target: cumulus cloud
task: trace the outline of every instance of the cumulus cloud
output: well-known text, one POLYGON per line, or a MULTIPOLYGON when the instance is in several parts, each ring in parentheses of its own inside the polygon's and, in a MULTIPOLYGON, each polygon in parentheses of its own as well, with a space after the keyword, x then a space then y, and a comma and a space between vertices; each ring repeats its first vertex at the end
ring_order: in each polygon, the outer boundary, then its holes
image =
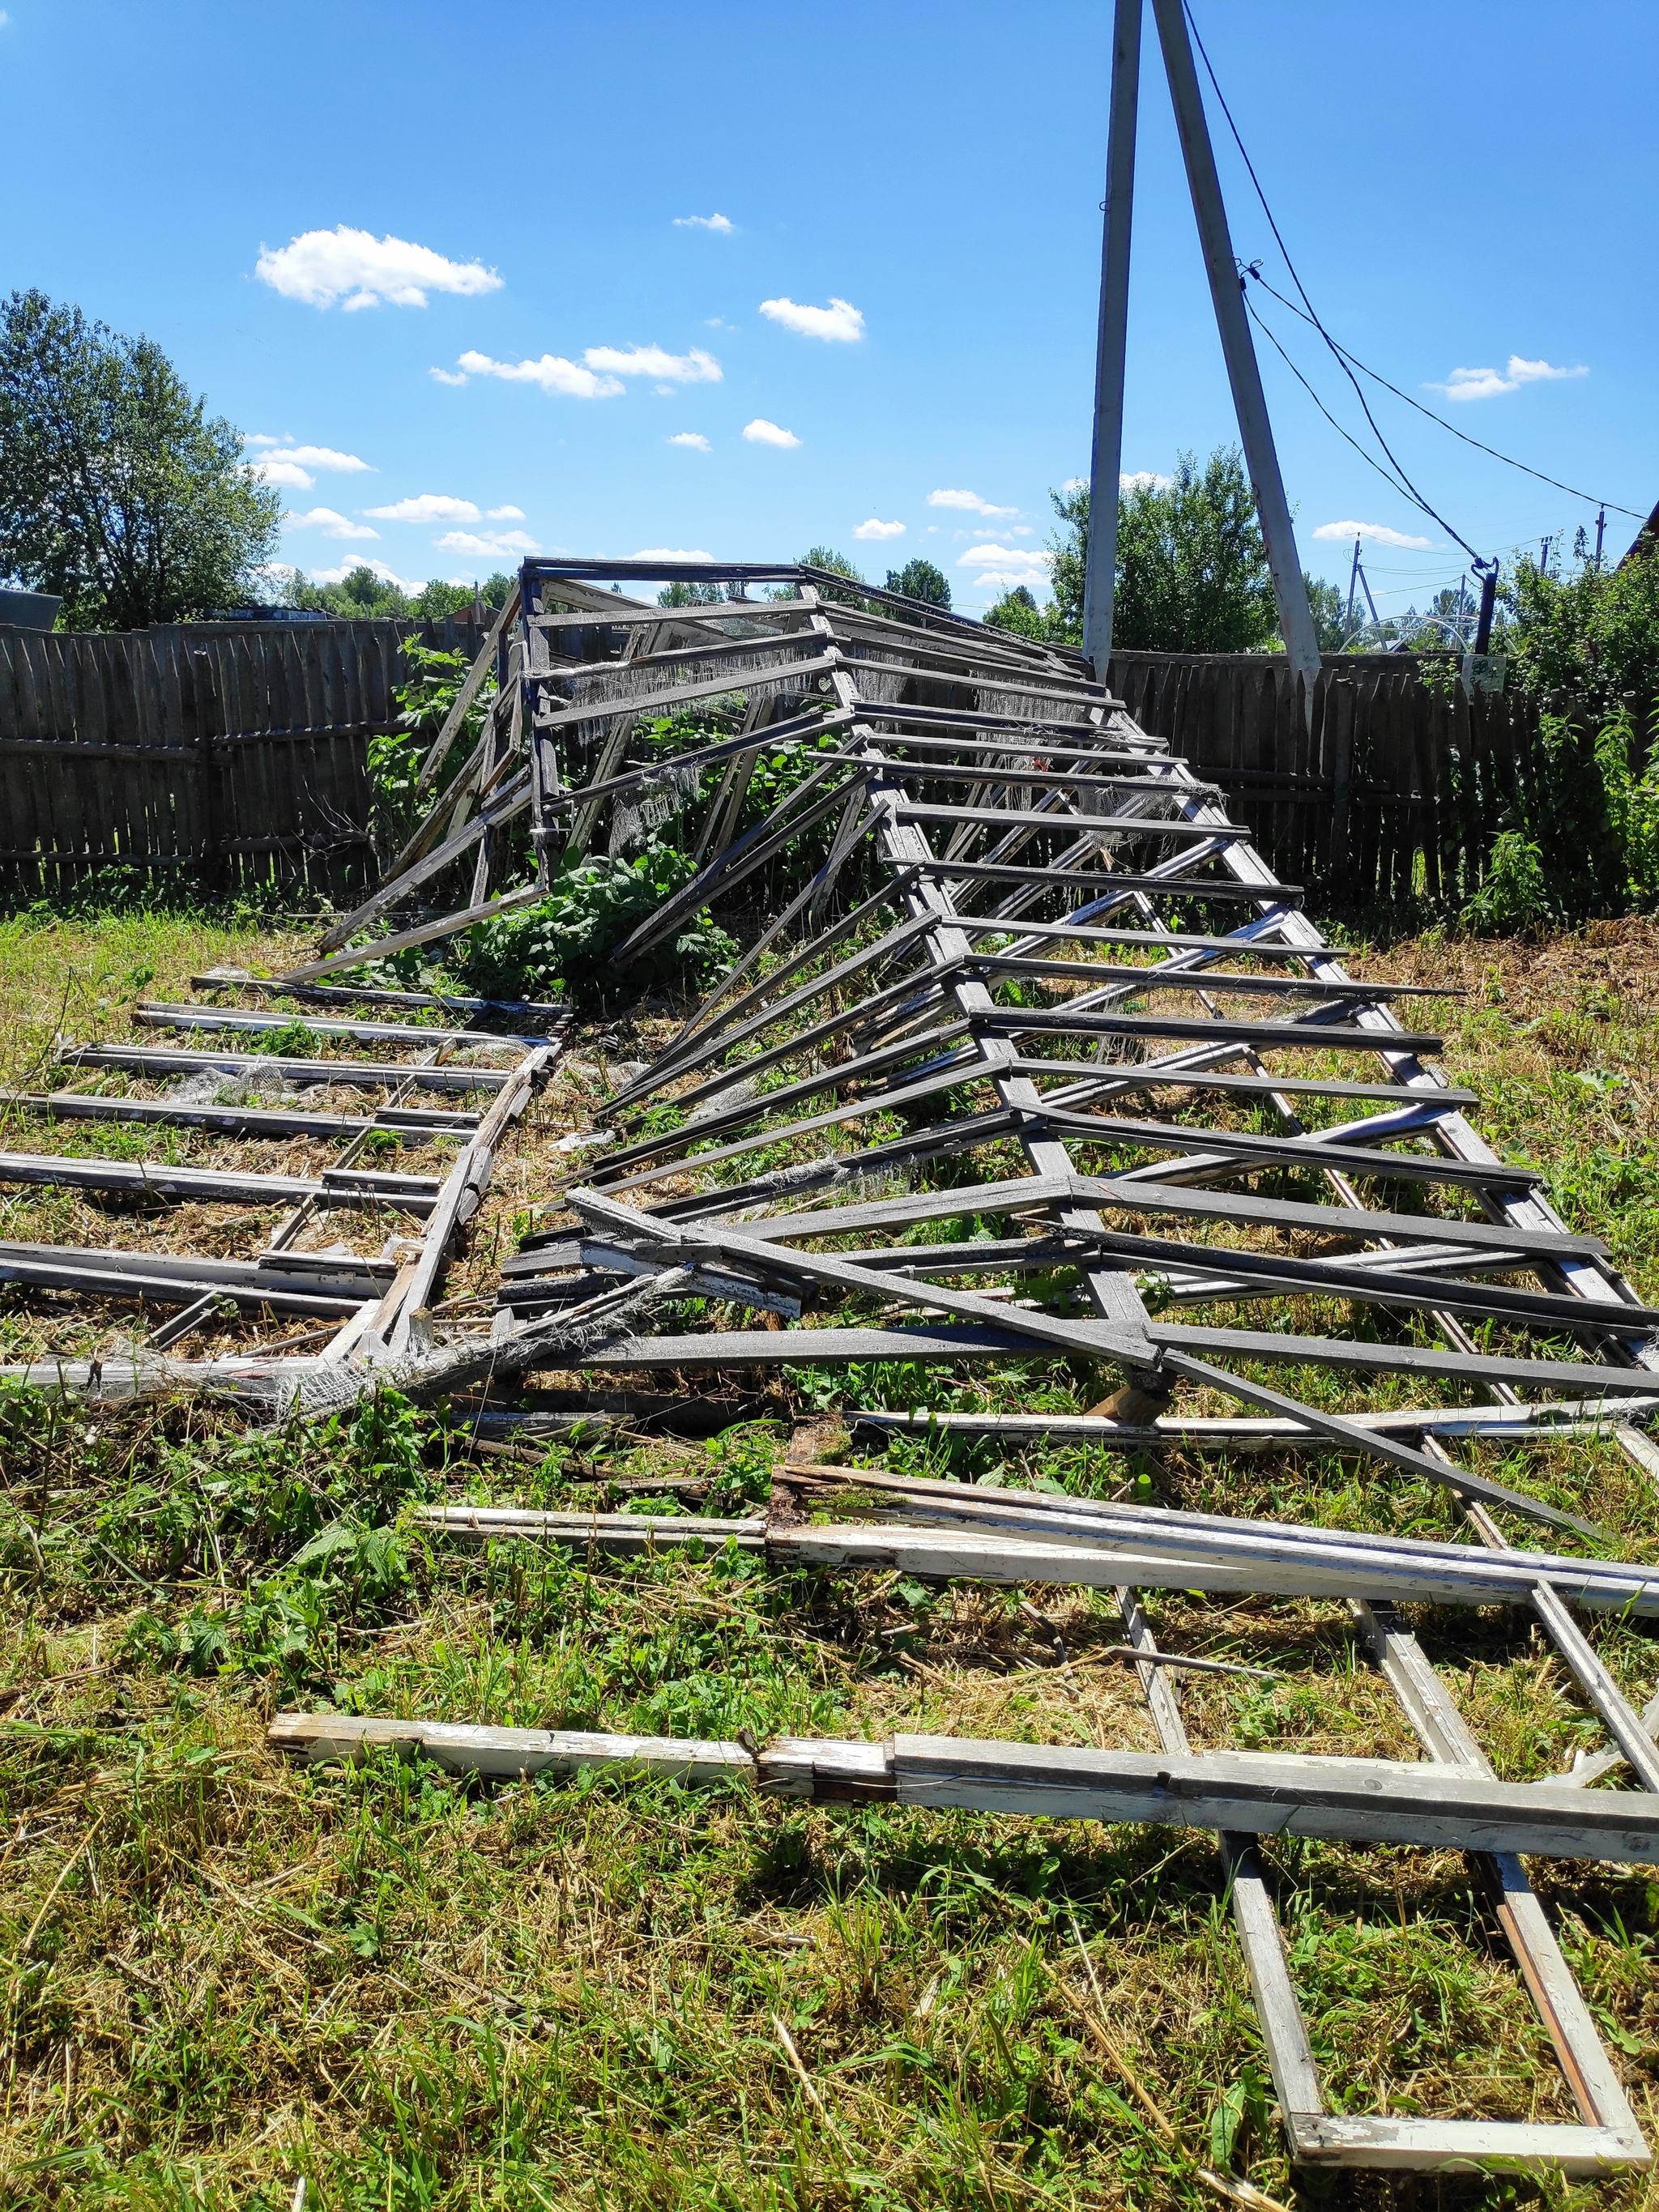
POLYGON ((857 540, 884 540, 895 538, 905 533, 906 526, 902 521, 883 521, 872 516, 854 528, 851 535, 857 540))
POLYGON ((723 380, 719 362, 703 349, 693 349, 685 356, 672 355, 659 347, 635 345, 627 349, 599 347, 587 349, 583 356, 588 369, 616 376, 642 375, 676 383, 723 380))
MULTIPOLYGON (((621 395, 626 388, 615 375, 596 374, 592 368, 547 353, 536 361, 526 359, 516 363, 497 362, 478 351, 470 350, 459 356, 459 368, 467 374, 495 376, 504 380, 537 384, 546 392, 586 399, 604 398, 621 395)), ((446 381, 465 381, 464 377, 446 381)))
POLYGON ((465 386, 470 380, 465 373, 450 372, 434 366, 428 373, 435 380, 445 386, 465 386))
POLYGON ((984 588, 1011 588, 1020 584, 1032 588, 1046 588, 1050 581, 1051 554, 1041 548, 1008 548, 991 542, 969 547, 958 558, 958 564, 980 570, 976 581, 984 588))
POLYGON ((793 433, 764 418, 755 418, 744 428, 741 434, 745 441, 784 448, 796 448, 803 442, 793 433))
MULTIPOLYGON (((1171 477, 1152 471, 1141 471, 1120 474, 1120 489, 1127 492, 1147 489, 1159 489, 1168 487, 1172 481, 1171 477)), ((1073 489, 1075 485, 1068 485, 1067 489, 1073 489)))
POLYGON ((1313 533, 1315 539, 1347 543, 1358 538, 1389 547, 1425 550, 1434 550, 1431 541, 1426 538, 1403 533, 1389 526, 1349 519, 1317 526, 1313 533))
POLYGON ((701 228, 719 234, 729 234, 736 228, 732 222, 723 215, 717 212, 708 216, 694 216, 673 219, 674 227, 701 228))
POLYGON ((495 520, 521 520, 525 519, 525 511, 510 503, 485 511, 489 519, 495 520))
POLYGON ((712 451, 710 441, 702 434, 686 432, 672 434, 666 441, 670 445, 705 453, 712 451))
POLYGON ((307 470, 296 464, 279 457, 264 456, 243 465, 246 471, 268 484, 287 489, 307 489, 313 488, 315 479, 307 470))
POLYGON ((311 471, 334 472, 373 472, 370 465, 357 456, 325 447, 297 444, 264 434, 248 434, 244 436, 244 445, 264 449, 244 465, 248 472, 269 484, 291 489, 309 489, 314 482, 311 471))
POLYGON ((324 447, 311 445, 291 446, 283 442, 280 451, 271 457, 295 462, 301 465, 329 472, 373 472, 372 466, 356 455, 324 447))
POLYGON ((274 252, 263 245, 254 273, 285 297, 324 309, 338 302, 349 310, 389 304, 423 307, 432 290, 472 297, 500 288, 503 279, 480 263, 453 261, 428 247, 389 235, 382 238, 342 224, 334 230, 309 230, 274 252))
POLYGON ((481 510, 470 500, 427 493, 363 511, 374 518, 395 521, 422 523, 443 520, 466 521, 480 520, 481 510))
POLYGON ((529 554, 538 550, 537 542, 525 532, 514 531, 477 533, 456 529, 443 534, 434 541, 440 550, 483 556, 529 554))
POLYGON ((1018 507, 994 506, 972 490, 958 489, 939 489, 928 493, 927 502, 930 507, 971 512, 990 518, 1011 518, 1018 513, 1018 507))
POLYGON ((675 549, 658 547, 641 550, 630 557, 635 560, 659 560, 663 561, 712 563, 714 556, 706 550, 700 549, 675 549))
POLYGON ((410 593, 419 591, 422 580, 404 578, 383 561, 374 556, 358 556, 343 562, 337 568, 317 569, 308 572, 309 580, 319 584, 338 583, 360 568, 367 568, 380 580, 410 593))
POLYGON ((343 540, 376 540, 380 533, 366 524, 355 523, 343 514, 325 506, 319 506, 307 512, 288 511, 283 519, 288 527, 314 527, 330 538, 343 540))
POLYGON ((832 295, 827 308, 795 303, 786 296, 761 301, 759 312, 799 334, 826 341, 853 342, 862 338, 866 331, 862 313, 846 301, 832 295))
POLYGON ((1455 368, 1447 380, 1425 386, 1441 392, 1449 400, 1468 401, 1483 399, 1516 390, 1523 385, 1538 381, 1576 379, 1589 374, 1584 365, 1557 367, 1544 360, 1530 361, 1511 354, 1504 373, 1492 368, 1455 368))

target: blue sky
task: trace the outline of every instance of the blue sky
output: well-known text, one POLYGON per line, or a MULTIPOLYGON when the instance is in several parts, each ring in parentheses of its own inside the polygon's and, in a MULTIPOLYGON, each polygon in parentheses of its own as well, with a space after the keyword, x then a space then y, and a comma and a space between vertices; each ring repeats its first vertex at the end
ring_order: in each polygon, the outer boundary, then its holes
MULTIPOLYGON (((161 344, 283 483, 292 514, 284 555, 315 574, 368 556, 405 580, 488 574, 532 548, 620 556, 656 547, 763 560, 835 544, 872 574, 925 553, 974 611, 1016 574, 1040 580, 1049 489, 1087 471, 1103 162, 1109 6, 843 0, 832 10, 641 4, 625 9, 289 0, 265 10, 199 0, 6 0, 0 26, 0 289, 30 284, 161 344)), ((1193 0, 1199 28, 1303 278, 1327 326, 1359 356, 1468 431, 1567 483, 1644 514, 1659 496, 1656 70, 1659 9, 1627 0, 1478 7, 1465 0, 1193 0)), ((1228 394, 1150 19, 1147 23, 1123 466, 1157 472, 1234 437, 1228 394)), ((1350 545, 1315 532, 1352 521, 1425 544, 1370 544, 1366 563, 1383 605, 1400 610, 1465 567, 1455 543, 1346 447, 1265 345, 1263 371, 1305 565, 1346 582, 1350 545)), ((1383 395, 1377 416, 1431 503, 1482 552, 1595 524, 1593 506, 1488 461, 1383 395)), ((1288 289, 1267 222, 1212 107, 1237 252, 1288 289)), ((1315 334, 1265 301, 1282 339, 1345 425, 1359 428, 1357 405, 1315 334)), ((1621 550, 1636 525, 1611 515, 1608 543, 1621 550)))

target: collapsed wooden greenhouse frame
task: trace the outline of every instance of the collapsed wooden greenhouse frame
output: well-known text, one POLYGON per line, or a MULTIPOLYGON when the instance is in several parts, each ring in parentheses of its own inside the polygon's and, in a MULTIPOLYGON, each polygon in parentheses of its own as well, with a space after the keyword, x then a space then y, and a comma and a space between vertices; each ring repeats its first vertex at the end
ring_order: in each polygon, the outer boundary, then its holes
MULTIPOLYGON (((1582 1635, 1551 1572, 1509 1553, 1489 1506, 1583 1530, 1571 1515, 1460 1466, 1447 1445, 1484 1436, 1522 1442, 1605 1429, 1650 1473, 1659 1460, 1638 1427, 1659 1397, 1655 1323, 1596 1238, 1571 1232, 1528 1171, 1494 1154, 1431 1060, 1441 1041, 1399 1018, 1410 988, 1355 978, 1225 811, 1222 795, 1133 721, 1078 656, 800 566, 529 562, 491 641, 499 688, 483 733, 371 900, 331 930, 300 985, 535 901, 606 825, 616 852, 673 813, 694 816, 696 873, 617 950, 625 966, 816 831, 823 856, 649 1066, 611 1101, 612 1146, 562 1194, 580 1227, 534 1237, 503 1271, 496 1344, 541 1334, 546 1364, 606 1372, 1059 1358, 1117 1370, 1125 1387, 1092 1414, 929 1416, 982 1436, 1073 1433, 1126 1449, 1276 1441, 1351 1452, 1450 1490, 1484 1552, 1462 1547, 1441 1599, 1505 1570, 1616 1741, 1572 1784, 1627 1759, 1644 1792, 1659 1790, 1653 1713, 1636 1715, 1582 1635), (1313 1298, 1416 1327, 1413 1334, 1180 1325, 1168 1306, 1313 1298), (741 727, 664 752, 640 738, 666 715, 739 694, 741 727), (745 828, 743 802, 757 760, 794 749, 805 771, 773 810, 745 828), (1332 1392, 1349 1377, 1393 1375, 1413 1386, 1414 1405, 1333 1411, 1332 1392), (471 890, 460 908, 410 915, 412 902, 471 859, 471 890), (518 818, 526 817, 535 880, 500 889, 518 818), (1234 1418, 1175 1413, 1181 1382, 1234 1400, 1234 1418), (708 1300, 696 1328, 641 1327, 653 1304, 708 1300), (1086 1173, 1072 1156, 1085 1143, 1152 1156, 1127 1168, 1086 1173), (1253 1189, 1261 1173, 1317 1178, 1319 1203, 1253 1189), (1322 1386, 1304 1395, 1260 1379, 1263 1361, 1312 1370, 1322 1386), (882 1299, 876 1320, 813 1325, 814 1306, 882 1299), (690 604, 651 607, 620 586, 695 585, 690 604), (976 1152, 1017 1144, 1024 1171, 975 1175, 976 1152), (857 1125, 881 1114, 909 1117, 899 1136, 860 1144, 857 1125), (756 1174, 736 1164, 783 1144, 801 1155, 756 1174), (1389 1211, 1362 1194, 1378 1180, 1403 1193, 1389 1211), (1490 1324, 1516 1339, 1492 1351, 1470 1332, 1490 1324), (1447 1383, 1485 1395, 1486 1407, 1437 1396, 1447 1383), (991 1297, 970 1286, 986 1273, 1014 1279, 991 1297)), ((918 1526, 806 1530, 706 1523, 701 1540, 757 1545, 773 1558, 1114 1587, 1166 1762, 1191 1753, 1175 1690, 1130 1577, 1214 1587, 1338 1589, 1431 1762, 1474 1777, 1492 1770, 1383 1587, 1378 1560, 1252 1570, 1195 1536, 1172 1563, 1110 1550, 1090 1508, 1040 1499, 1008 1534, 1009 1499, 886 1480, 891 1513, 918 1526)), ((1255 1838, 1264 1819, 1217 1814, 1231 1896, 1293 2160, 1425 2169, 1492 2160, 1587 2172, 1650 2157, 1642 2134, 1515 1850, 1480 1854, 1503 1928, 1556 2048, 1583 2126, 1349 2117, 1326 2110, 1255 1838)), ((507 1731, 331 1722, 278 1722, 272 1741, 317 1757, 396 1740, 489 1772, 544 1764, 507 1731)), ((433 1516, 447 1536, 525 1535, 623 1552, 671 1541, 663 1527, 468 1509, 433 1516)), ((769 1753, 585 1738, 569 1757, 759 1772, 769 1753)), ((476 681, 426 758, 428 787, 451 757, 476 681)), ((870 1782, 908 1753, 841 1747, 870 1782)), ((781 1747, 785 1765, 836 1768, 836 1746, 781 1747)), ((1281 1551, 1316 1534, 1268 1523, 1281 1551)), ((957 1765, 1010 1751, 956 1743, 957 1765)))
MULTIPOLYGON (((1104 692, 1077 655, 802 568, 591 562, 530 562, 422 769, 433 804, 378 891, 289 976, 197 978, 210 1004, 140 1006, 137 1022, 177 1041, 60 1047, 64 1068, 155 1075, 246 1071, 258 1036, 301 1006, 315 1033, 379 1056, 258 1059, 271 1072, 385 1094, 357 1113, 46 1092, 15 1103, 61 1121, 176 1122, 242 1137, 306 1135, 343 1143, 336 1167, 305 1178, 25 1153, 0 1156, 0 1178, 291 1208, 270 1250, 246 1262, 45 1246, 0 1248, 0 1278, 158 1306, 172 1318, 122 1359, 39 1364, 30 1378, 110 1395, 188 1382, 271 1404, 335 1405, 384 1377, 428 1401, 546 1368, 693 1372, 897 1359, 984 1367, 1054 1358, 1121 1376, 1117 1395, 1088 1414, 953 1412, 920 1419, 931 1434, 1085 1439, 1122 1450, 1273 1445, 1348 1452, 1450 1491, 1476 1540, 1430 1562, 1341 1533, 1263 1522, 1224 1530, 1068 1502, 842 1471, 879 1494, 883 1519, 863 1528, 681 1522, 674 1534, 758 1548, 780 1565, 904 1563, 921 1575, 1112 1589, 1169 1774, 1236 1754, 1191 1754, 1169 1655, 1157 1650, 1137 1591, 1158 1586, 1339 1595, 1431 1761, 1477 1778, 1492 1769, 1394 1602, 1526 1604, 1613 1740, 1560 1784, 1578 1789, 1625 1762, 1644 1792, 1659 1791, 1653 1712, 1634 1713, 1577 1625, 1572 1605, 1649 1607, 1644 1573, 1510 1549, 1488 1507, 1582 1531, 1571 1514, 1456 1462, 1458 1443, 1610 1434, 1648 1470, 1659 1461, 1638 1425, 1659 1408, 1654 1323, 1596 1238, 1569 1232, 1528 1171, 1493 1155, 1431 1060, 1439 1039, 1401 1020, 1411 989, 1352 975, 1207 786, 1104 692), (791 855, 811 867, 651 1066, 610 1103, 612 1142, 550 1200, 573 1215, 507 1262, 489 1334, 434 1307, 456 1237, 483 1194, 499 1139, 563 1051, 567 1013, 326 981, 533 902, 602 837, 620 854, 679 814, 695 872, 617 951, 619 969, 791 855), (326 1350, 188 1362, 171 1349, 226 1302, 325 1322, 326 1350), (423 1225, 377 1262, 295 1249, 299 1229, 337 1207, 391 1205, 423 1225), (447 1176, 423 1177, 356 1164, 372 1135, 462 1140, 447 1176), (456 1063, 486 1036, 396 1019, 435 1009, 509 1018, 511 1067, 456 1063), (1267 1304, 1277 1326, 1183 1326, 1171 1309, 1267 1304), (1285 1323, 1304 1300, 1386 1324, 1317 1335, 1285 1323), (740 724, 715 736, 651 726, 718 700, 740 724), (798 771, 769 811, 744 807, 763 757, 798 771), (667 608, 603 586, 695 583, 702 599, 667 608), (1352 1377, 1408 1385, 1410 1404, 1352 1406, 1352 1377), (1235 1401, 1226 1416, 1173 1405, 1182 1385, 1235 1401), (688 1298, 708 1302, 696 1327, 653 1318, 688 1298), (817 1324, 817 1311, 874 1299, 876 1315, 817 1324), (1266 1363, 1308 1374, 1307 1391, 1260 1376, 1266 1363), (1261 1176, 1304 1178, 1300 1196, 1255 1187, 1261 1176)), ((1480 1856, 1498 1913, 1582 2115, 1580 2127, 1337 2116, 1326 2111, 1255 1837, 1285 1822, 1234 1796, 1212 1818, 1293 2160, 1421 2168, 1493 2160, 1592 2172, 1650 2153, 1515 1850, 1480 1856)), ((472 1508, 434 1525, 447 1539, 521 1535, 622 1552, 671 1541, 667 1528, 472 1508)), ((786 1745, 748 1763, 823 1777, 882 1794, 912 1751, 786 1745)), ((1642 1858, 1650 1822, 1624 1794, 1592 1808, 1642 1858)), ((408 1723, 360 1725, 465 1765, 473 1753, 408 1723)), ((463 1730, 483 1771, 514 1771, 511 1731, 463 1730)), ((653 1763, 635 1740, 585 1739, 582 1757, 653 1763)), ((1422 1768, 1371 1777, 1407 1807, 1422 1797, 1422 1768)), ((723 1747, 679 1747, 692 1768, 736 1771, 723 1747)), ((962 1771, 1010 1749, 962 1743, 943 1754, 962 1771)), ((890 1434, 919 1417, 869 1408, 856 1418, 890 1434)), ((1152 1816, 1108 1790, 1097 1817, 1152 1816)), ((793 1470, 823 1490, 837 1470, 793 1470)))

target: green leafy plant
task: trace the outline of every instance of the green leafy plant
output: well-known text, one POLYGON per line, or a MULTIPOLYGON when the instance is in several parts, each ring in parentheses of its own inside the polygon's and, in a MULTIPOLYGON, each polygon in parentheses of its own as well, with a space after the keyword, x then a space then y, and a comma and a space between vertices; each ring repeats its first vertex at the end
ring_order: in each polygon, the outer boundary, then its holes
POLYGON ((558 988, 584 1007, 601 1008, 630 1000, 659 983, 700 982, 738 956, 736 942, 703 914, 688 917, 680 928, 625 969, 614 964, 614 951, 635 929, 696 873, 696 865, 687 855, 653 837, 635 856, 595 855, 562 865, 546 898, 483 925, 472 932, 464 968, 468 986, 489 997, 537 996, 558 988))

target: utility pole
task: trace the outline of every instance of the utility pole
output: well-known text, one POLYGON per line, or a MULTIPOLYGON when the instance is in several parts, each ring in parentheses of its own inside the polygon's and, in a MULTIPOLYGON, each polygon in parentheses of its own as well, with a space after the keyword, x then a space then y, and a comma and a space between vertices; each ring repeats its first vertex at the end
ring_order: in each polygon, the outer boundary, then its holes
POLYGON ((1121 450, 1142 0, 1115 0, 1097 340, 1096 384, 1084 601, 1083 648, 1098 682, 1104 684, 1111 648, 1121 450))
POLYGON ((1357 533, 1354 545, 1351 578, 1345 618, 1344 635, 1345 644, 1352 635, 1355 600, 1359 568, 1360 551, 1362 540, 1360 534, 1357 533))
POLYGON ((1549 550, 1552 540, 1551 537, 1546 535, 1541 543, 1539 567, 1540 574, 1547 573, 1549 550))
POLYGON ((1599 572, 1601 565, 1606 520, 1606 509, 1604 504, 1599 510, 1596 527, 1595 566, 1599 572))
POLYGON ((1370 611, 1373 625, 1381 630, 1381 619, 1376 606, 1368 580, 1356 553, 1355 569, 1370 611))
POLYGON ((1265 538, 1280 626, 1291 669, 1304 678, 1306 709, 1311 717, 1315 682, 1321 666, 1317 635, 1309 605, 1248 319, 1183 10, 1183 0, 1152 0, 1243 447, 1265 538))
POLYGON ((1489 652, 1495 607, 1495 599, 1498 574, 1498 562, 1494 557, 1484 568, 1482 577, 1482 594, 1474 650, 1476 657, 1486 656, 1489 652))

